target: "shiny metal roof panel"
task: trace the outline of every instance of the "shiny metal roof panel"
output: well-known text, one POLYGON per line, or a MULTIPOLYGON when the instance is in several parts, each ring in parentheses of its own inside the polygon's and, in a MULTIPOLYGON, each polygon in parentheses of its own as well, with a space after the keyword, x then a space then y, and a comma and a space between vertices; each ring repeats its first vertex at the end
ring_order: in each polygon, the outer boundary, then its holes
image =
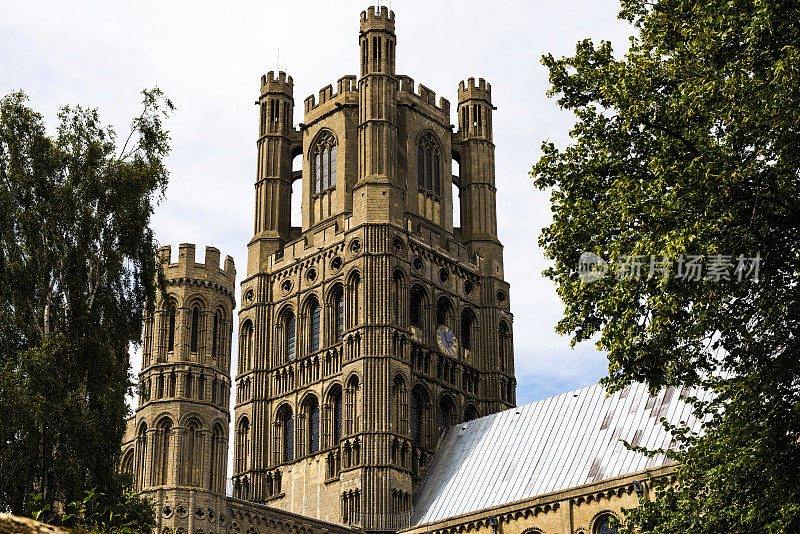
POLYGON ((415 493, 412 524, 426 523, 621 475, 665 464, 667 458, 662 453, 651 459, 625 448, 621 439, 652 449, 669 447, 672 439, 659 420, 662 416, 671 423, 688 422, 693 430, 699 430, 700 424, 691 414, 691 408, 680 396, 681 391, 670 388, 651 398, 644 384, 635 384, 609 396, 601 385, 594 385, 456 425, 445 430, 429 466, 415 493))

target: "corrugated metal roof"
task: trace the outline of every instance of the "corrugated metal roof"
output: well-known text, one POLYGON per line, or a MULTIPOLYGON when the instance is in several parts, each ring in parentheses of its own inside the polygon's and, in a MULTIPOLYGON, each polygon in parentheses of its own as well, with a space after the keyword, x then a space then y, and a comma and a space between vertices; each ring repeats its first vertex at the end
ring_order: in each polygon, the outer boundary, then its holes
POLYGON ((412 524, 417 525, 630 473, 662 465, 668 461, 662 453, 651 459, 627 449, 620 440, 652 449, 669 448, 672 439, 659 421, 662 416, 672 423, 687 420, 696 431, 700 424, 691 414, 691 408, 672 387, 651 398, 644 384, 635 384, 609 396, 601 385, 594 385, 501 412, 448 428, 442 435, 439 446, 414 496, 412 524))

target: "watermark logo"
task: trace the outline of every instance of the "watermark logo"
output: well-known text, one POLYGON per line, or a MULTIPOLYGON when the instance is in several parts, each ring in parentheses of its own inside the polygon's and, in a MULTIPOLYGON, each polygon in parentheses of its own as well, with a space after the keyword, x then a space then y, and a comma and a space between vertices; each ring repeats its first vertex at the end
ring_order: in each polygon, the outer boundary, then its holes
POLYGON ((637 280, 658 278, 694 281, 707 281, 736 280, 740 282, 747 279, 758 283, 761 259, 760 252, 754 256, 713 254, 708 256, 694 255, 680 255, 676 258, 653 255, 622 255, 612 263, 591 252, 584 252, 580 255, 577 269, 580 280, 585 283, 591 283, 603 278, 609 271, 615 275, 617 280, 637 280))
POLYGON ((584 252, 579 256, 578 270, 579 276, 582 282, 587 283, 592 283, 604 277, 608 269, 608 263, 595 253, 589 252, 584 252))

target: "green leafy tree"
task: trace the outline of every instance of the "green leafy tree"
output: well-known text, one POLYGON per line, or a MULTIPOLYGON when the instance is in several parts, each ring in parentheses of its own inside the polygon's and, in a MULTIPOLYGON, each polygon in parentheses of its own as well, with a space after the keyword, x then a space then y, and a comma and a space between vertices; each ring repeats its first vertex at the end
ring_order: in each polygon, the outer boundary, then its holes
POLYGON ((609 375, 604 384, 614 391, 633 381, 646 381, 654 390, 667 386, 701 386, 713 392, 711 401, 694 403, 698 415, 705 420, 700 436, 675 427, 677 449, 668 454, 679 463, 674 484, 661 484, 654 499, 627 513, 628 526, 647 533, 800 533, 800 5, 797 1, 775 0, 623 0, 620 17, 631 23, 635 34, 626 55, 615 57, 610 43, 579 42, 572 58, 543 57, 559 105, 577 116, 570 144, 560 149, 547 142, 532 172, 537 187, 551 191, 554 222, 542 232, 540 243, 554 264, 545 274, 555 281, 566 310, 556 329, 571 336, 573 344, 590 339, 609 355, 609 375), (611 262, 612 272, 592 283, 582 281, 578 271, 579 256, 590 251, 611 262), (641 276, 622 279, 612 271, 633 256, 641 256, 641 276), (685 277, 689 255, 699 256, 706 268, 701 281, 685 277), (750 261, 738 272, 738 256, 761 257, 757 282, 750 261), (714 262, 725 265, 728 278, 715 276, 707 267, 714 262), (670 266, 668 272, 650 269, 650 255, 670 266))
POLYGON ((162 197, 169 177, 163 161, 169 150, 168 135, 161 122, 173 105, 157 89, 143 92, 143 111, 132 123, 130 132, 120 149, 113 129, 101 124, 96 110, 65 106, 60 112, 56 136, 47 136, 42 116, 26 105, 26 96, 20 92, 7 95, 0 103, 0 508, 21 514, 32 509, 31 493, 41 494, 36 506, 55 517, 67 503, 81 501, 84 491, 95 487, 100 495, 122 497, 122 478, 117 474, 121 442, 127 414, 125 395, 131 391, 129 348, 140 341, 143 315, 154 299, 156 282, 155 245, 150 223, 154 204, 162 197))

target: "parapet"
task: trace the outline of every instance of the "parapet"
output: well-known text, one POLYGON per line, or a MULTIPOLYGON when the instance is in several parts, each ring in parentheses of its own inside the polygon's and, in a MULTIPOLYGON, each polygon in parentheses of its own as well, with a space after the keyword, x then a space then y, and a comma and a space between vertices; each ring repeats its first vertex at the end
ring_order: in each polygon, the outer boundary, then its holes
POLYGON ((458 90, 458 102, 461 103, 471 99, 484 100, 491 104, 491 85, 482 78, 479 78, 477 86, 476 86, 474 77, 470 77, 466 82, 462 81, 460 82, 458 90))
POLYGON ((436 93, 422 84, 419 84, 415 93, 415 84, 414 79, 406 75, 398 75, 399 83, 399 92, 406 93, 414 100, 418 102, 422 102, 443 113, 449 120, 450 108, 450 104, 448 100, 440 96, 438 107, 436 103, 436 93))
POLYGON ((293 79, 281 70, 276 77, 274 71, 270 71, 261 77, 261 94, 280 93, 292 97, 293 93, 293 79))
POLYGON ((395 16, 393 11, 381 6, 370 6, 367 10, 361 12, 360 23, 360 28, 363 33, 371 30, 384 30, 394 34, 395 28, 395 16))
POLYGON ((306 114, 318 107, 330 101, 332 101, 349 94, 356 95, 357 91, 356 76, 352 75, 347 75, 340 78, 337 82, 337 93, 333 94, 333 89, 331 84, 327 85, 319 91, 319 102, 316 102, 314 94, 307 97, 304 102, 304 109, 306 114))
POLYGON ((231 292, 235 290, 235 276, 236 272, 233 259, 230 255, 226 256, 224 266, 221 267, 220 262, 221 257, 219 249, 209 246, 205 247, 205 255, 203 263, 196 263, 195 258, 196 248, 194 244, 184 243, 179 245, 178 262, 171 263, 171 246, 167 245, 160 248, 157 253, 157 258, 164 268, 164 272, 167 279, 185 278, 203 280, 219 284, 231 292))

